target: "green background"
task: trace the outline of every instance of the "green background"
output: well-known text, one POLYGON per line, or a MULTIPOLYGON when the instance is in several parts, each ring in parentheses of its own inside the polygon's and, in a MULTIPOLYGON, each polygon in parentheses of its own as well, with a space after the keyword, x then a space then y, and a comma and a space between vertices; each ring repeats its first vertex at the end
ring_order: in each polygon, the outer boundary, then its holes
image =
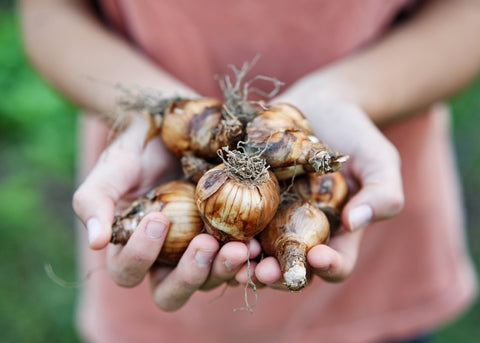
MULTIPOLYGON (((74 232, 73 228, 74 216, 71 206, 74 178, 77 110, 51 89, 33 72, 25 58, 20 40, 17 19, 10 3, 0 1, 0 272, 0 342, 78 342, 74 327, 74 311, 77 289, 59 287, 48 278, 44 270, 44 263, 52 264, 56 273, 66 280, 76 280, 74 232)), ((477 266, 480 260, 480 215, 478 210, 480 202, 480 147, 479 140, 480 118, 480 80, 449 101, 454 115, 454 135, 460 171, 463 179, 465 202, 468 218, 468 234, 470 248, 477 266)), ((478 301, 466 314, 441 329, 434 338, 434 342, 480 342, 480 307, 478 301)))

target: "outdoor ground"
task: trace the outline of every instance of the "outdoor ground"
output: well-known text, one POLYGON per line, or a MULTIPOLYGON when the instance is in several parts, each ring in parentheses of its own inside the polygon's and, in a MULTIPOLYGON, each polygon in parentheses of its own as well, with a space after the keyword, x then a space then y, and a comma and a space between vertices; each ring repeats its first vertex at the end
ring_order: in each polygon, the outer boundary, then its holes
MULTIPOLYGON (((75 130, 77 117, 76 109, 52 90, 32 72, 23 54, 15 15, 8 1, 0 1, 0 262, 0 342, 79 342, 73 326, 76 290, 60 287, 48 278, 44 270, 44 263, 50 263, 61 277, 67 280, 76 280, 73 222, 74 215, 71 206, 71 198, 74 187, 75 130)), ((480 259, 480 85, 480 80, 451 101, 454 118, 454 132, 460 170, 463 180, 466 208, 468 215, 468 234, 471 251, 478 267, 480 259)), ((480 342, 480 306, 478 302, 466 315, 443 328, 435 337, 435 343, 458 342, 466 343, 480 342)), ((432 166, 432 171, 442 166, 432 166)))

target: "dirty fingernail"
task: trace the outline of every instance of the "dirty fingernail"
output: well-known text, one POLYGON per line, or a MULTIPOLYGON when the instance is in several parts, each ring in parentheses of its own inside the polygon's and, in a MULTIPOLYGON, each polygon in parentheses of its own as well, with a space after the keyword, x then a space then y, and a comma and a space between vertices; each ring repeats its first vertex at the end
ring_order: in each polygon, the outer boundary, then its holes
POLYGON ((233 262, 227 259, 223 261, 223 263, 226 269, 230 272, 238 268, 239 266, 239 264, 233 262))
POLYGON ((213 260, 215 251, 202 250, 198 250, 195 255, 195 260, 199 267, 205 267, 208 266, 213 260))
POLYGON ((88 234, 88 240, 91 245, 101 234, 101 223, 99 219, 95 217, 93 217, 87 220, 86 226, 88 234))
POLYGON ((373 218, 373 212, 372 208, 368 205, 364 204, 350 211, 349 218, 349 223, 352 231, 358 230, 364 228, 370 224, 373 218))
POLYGON ((167 223, 157 220, 150 220, 147 224, 146 230, 146 234, 148 238, 153 239, 158 239, 164 236, 166 232, 167 223))

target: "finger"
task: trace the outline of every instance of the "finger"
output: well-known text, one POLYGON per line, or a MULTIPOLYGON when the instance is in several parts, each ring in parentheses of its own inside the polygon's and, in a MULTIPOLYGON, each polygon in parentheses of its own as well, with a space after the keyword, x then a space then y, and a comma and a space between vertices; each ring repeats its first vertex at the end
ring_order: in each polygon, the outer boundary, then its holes
MULTIPOLYGON (((77 215, 87 228, 90 247, 93 249, 100 249, 105 247, 109 243, 111 236, 111 226, 115 213, 117 203, 121 196, 127 192, 132 184, 136 175, 133 166, 130 171, 124 166, 117 163, 118 161, 113 150, 107 150, 100 158, 97 164, 73 196, 73 207, 77 215)), ((124 161, 129 156, 116 156, 124 161)), ((132 163, 125 164, 132 166, 132 163)))
POLYGON ((234 277, 231 281, 232 284, 240 284, 255 283, 258 288, 264 287, 264 285, 257 280, 255 276, 255 269, 257 262, 251 260, 259 256, 262 251, 261 245, 257 240, 252 238, 249 242, 248 249, 249 247, 249 260, 245 263, 243 265, 237 272, 234 277))
MULTIPOLYGON (((287 291, 291 291, 286 285, 281 269, 277 259, 273 257, 267 257, 258 264, 255 269, 255 275, 259 281, 266 286, 273 289, 287 291)), ((312 276, 311 270, 309 266, 307 266, 307 281, 306 286, 310 283, 312 276)))
POLYGON ((262 251, 262 248, 259 242, 255 238, 251 238, 247 245, 249 252, 249 257, 250 259, 254 259, 258 257, 262 251))
POLYGON ((265 286, 259 282, 255 275, 255 269, 257 265, 257 261, 247 261, 247 263, 243 265, 235 275, 235 280, 239 283, 245 285, 250 283, 254 283, 257 287, 265 286))
POLYGON ((258 280, 263 283, 268 285, 276 283, 282 279, 282 274, 280 266, 277 259, 271 256, 265 258, 258 263, 255 270, 255 275, 258 280))
MULTIPOLYGON (((214 261, 210 277, 202 287, 202 290, 208 290, 216 287, 225 282, 233 279, 242 266, 242 265, 246 263, 248 259, 255 259, 261 252, 261 247, 258 241, 252 238, 248 243, 234 242, 227 243, 221 248, 214 261)), ((232 281, 232 284, 239 283, 232 281)))
POLYGON ((351 157, 347 165, 353 175, 361 183, 361 190, 347 204, 342 214, 342 221, 347 230, 352 231, 365 227, 377 220, 389 218, 399 213, 403 206, 403 192, 400 165, 400 158, 397 150, 385 137, 361 108, 355 104, 346 102, 339 99, 331 98, 327 95, 323 102, 313 97, 304 105, 307 109, 307 114, 316 118, 312 123, 315 133, 326 142, 332 142, 334 148, 351 157), (329 129, 333 123, 339 130, 329 129), (349 139, 340 139, 342 133, 349 139))
POLYGON ((263 259, 257 265, 255 269, 255 275, 259 283, 267 287, 278 290, 289 291, 285 284, 280 266, 276 258, 271 256, 263 259))
POLYGON ((248 248, 244 243, 238 242, 230 242, 223 246, 218 253, 213 265, 210 277, 201 288, 204 290, 208 290, 214 288, 227 281, 233 278, 237 272, 248 259, 248 248))
MULTIPOLYGON (((87 228, 90 247, 94 249, 104 248, 110 240, 111 234, 111 226, 118 201, 138 183, 141 170, 141 156, 143 156, 143 141, 138 137, 143 137, 142 132, 146 132, 147 124, 142 120, 133 120, 129 126, 101 155, 96 164, 83 183, 75 193, 73 199, 73 206, 77 215, 87 228)), ((157 170, 155 167, 150 170, 157 170)))
POLYGON ((333 237, 328 246, 323 244, 312 247, 307 254, 307 259, 314 273, 323 279, 330 282, 339 282, 345 280, 352 272, 355 266, 357 260, 361 236, 363 235, 363 231, 357 231, 352 233, 346 232, 337 236, 333 237))
POLYGON ((116 200, 113 196, 98 189, 90 183, 83 183, 74 194, 73 201, 73 208, 78 217, 83 223, 87 230, 90 248, 95 249, 101 249, 105 247, 110 240, 111 234, 111 226, 114 217, 116 200))
POLYGON ((197 236, 193 239, 176 267, 159 283, 152 279, 150 281, 152 292, 153 301, 159 308, 165 311, 174 311, 179 309, 186 303, 193 293, 199 289, 206 281, 209 275, 212 263, 219 249, 219 242, 211 236, 206 234, 202 234, 197 236))
POLYGON ((360 180, 361 184, 360 191, 351 198, 346 205, 342 214, 342 221, 347 229, 351 231, 357 230, 366 227, 375 221, 390 218, 398 214, 404 206, 404 199, 399 156, 395 148, 385 140, 383 143, 384 149, 380 152, 372 152, 372 156, 353 156, 351 168, 356 178, 360 180))
POLYGON ((166 236, 168 232, 169 222, 167 217, 161 213, 155 212, 147 215, 139 224, 127 243, 124 247, 115 247, 109 250, 107 263, 109 272, 113 280, 119 285, 125 287, 132 287, 138 285, 143 279, 157 258, 159 254, 166 236))

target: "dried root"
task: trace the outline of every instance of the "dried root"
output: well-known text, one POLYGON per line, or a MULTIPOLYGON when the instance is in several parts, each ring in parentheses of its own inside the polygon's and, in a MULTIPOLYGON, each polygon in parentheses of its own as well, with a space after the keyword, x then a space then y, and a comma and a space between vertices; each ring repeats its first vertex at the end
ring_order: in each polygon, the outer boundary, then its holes
POLYGON ((244 149, 244 142, 240 141, 237 146, 237 150, 230 150, 227 146, 218 151, 219 156, 225 165, 227 171, 231 177, 233 179, 238 182, 246 184, 257 185, 265 183, 270 180, 270 176, 268 172, 268 167, 265 160, 261 156, 262 152, 255 154, 251 154, 244 149), (226 157, 223 156, 225 152, 226 157))
POLYGON ((223 91, 226 111, 233 114, 244 124, 248 123, 258 112, 266 108, 262 102, 249 100, 248 98, 250 94, 254 93, 268 99, 270 99, 277 95, 284 83, 274 78, 261 75, 258 75, 247 81, 244 81, 247 75, 255 65, 259 58, 258 54, 250 63, 245 62, 240 69, 232 65, 228 66, 234 73, 235 80, 233 83, 229 75, 225 75, 221 78, 218 78, 221 90, 223 91), (269 93, 253 86, 254 83, 261 80, 273 83, 273 88, 269 93))

